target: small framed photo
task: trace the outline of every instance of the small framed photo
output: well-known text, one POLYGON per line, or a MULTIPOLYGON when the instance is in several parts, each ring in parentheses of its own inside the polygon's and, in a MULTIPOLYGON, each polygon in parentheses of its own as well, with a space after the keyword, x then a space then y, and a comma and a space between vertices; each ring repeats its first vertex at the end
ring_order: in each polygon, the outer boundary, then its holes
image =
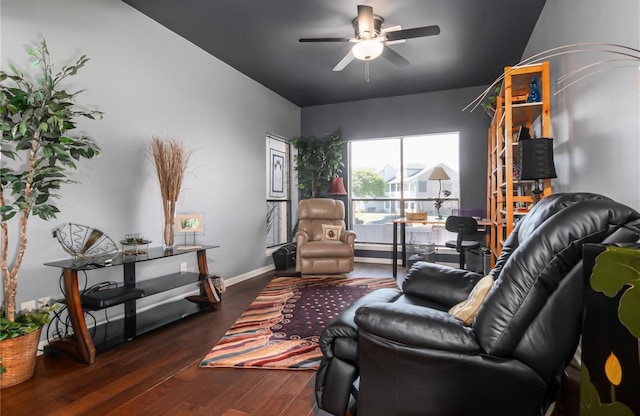
POLYGON ((204 213, 183 213, 181 214, 177 214, 176 222, 177 232, 182 233, 204 233, 204 213))

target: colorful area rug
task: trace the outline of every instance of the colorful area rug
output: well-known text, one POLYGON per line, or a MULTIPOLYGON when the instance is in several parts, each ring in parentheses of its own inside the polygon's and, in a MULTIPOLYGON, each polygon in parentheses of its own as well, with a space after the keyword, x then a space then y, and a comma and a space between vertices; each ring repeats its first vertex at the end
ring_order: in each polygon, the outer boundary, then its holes
POLYGON ((357 299, 373 290, 384 287, 398 288, 393 278, 351 278, 330 276, 328 277, 276 277, 267 285, 256 299, 201 362, 200 367, 219 367, 310 370, 317 370, 322 354, 318 344, 320 333, 328 322, 357 299))

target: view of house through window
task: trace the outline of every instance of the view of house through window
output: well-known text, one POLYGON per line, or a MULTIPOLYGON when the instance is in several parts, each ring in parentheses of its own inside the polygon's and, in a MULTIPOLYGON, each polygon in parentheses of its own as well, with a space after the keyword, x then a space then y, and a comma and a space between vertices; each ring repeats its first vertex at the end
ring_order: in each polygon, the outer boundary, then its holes
MULTIPOLYGON (((449 133, 393 138, 351 141, 349 145, 350 165, 350 190, 352 201, 351 227, 357 234, 357 241, 365 243, 390 243, 392 239, 392 220, 405 216, 410 212, 426 212, 430 219, 452 215, 452 210, 459 209, 459 133, 449 133)), ((407 227, 407 242, 431 242, 442 244, 445 237, 444 227, 428 225, 411 225, 407 227)))

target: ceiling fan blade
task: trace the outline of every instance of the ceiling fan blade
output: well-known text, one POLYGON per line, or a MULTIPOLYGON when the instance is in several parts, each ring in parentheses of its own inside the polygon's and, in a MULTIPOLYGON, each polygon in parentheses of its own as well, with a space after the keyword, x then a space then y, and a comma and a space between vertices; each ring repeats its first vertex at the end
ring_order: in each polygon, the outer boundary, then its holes
POLYGON ((390 32, 385 32, 386 37, 388 41, 392 41, 404 39, 408 39, 436 35, 440 34, 440 28, 436 25, 432 25, 434 26, 429 26, 413 28, 401 30, 390 32))
POLYGON ((351 38, 339 37, 326 37, 324 38, 301 38, 300 37, 299 42, 303 43, 316 42, 347 42, 351 41, 351 38))
POLYGON ((381 28, 381 33, 383 34, 387 32, 391 32, 401 30, 403 26, 399 25, 394 25, 396 26, 392 26, 381 28))
POLYGON ((409 65, 411 63, 403 57, 398 53, 387 46, 385 46, 382 55, 387 60, 400 67, 404 67, 409 65))
POLYGON ((362 5, 358 5, 358 27, 357 34, 359 38, 363 35, 368 38, 374 37, 376 36, 375 32, 374 19, 373 8, 370 6, 362 5), (367 33, 367 35, 363 34, 367 33))
POLYGON ((342 71, 355 57, 352 52, 351 49, 348 54, 333 68, 333 71, 338 72, 338 71, 342 71))

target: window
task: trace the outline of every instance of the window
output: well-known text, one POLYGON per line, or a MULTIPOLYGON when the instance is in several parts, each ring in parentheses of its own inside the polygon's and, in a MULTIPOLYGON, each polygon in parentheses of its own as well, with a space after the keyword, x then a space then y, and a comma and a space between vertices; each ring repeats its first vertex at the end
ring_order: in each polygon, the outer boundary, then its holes
POLYGON ((266 176, 267 180, 266 187, 266 247, 268 248, 284 244, 289 242, 291 209, 291 205, 289 188, 290 184, 290 144, 283 139, 272 135, 267 135, 266 140, 266 176))
MULTIPOLYGON (((457 209, 459 200, 459 133, 452 133, 354 141, 349 142, 351 196, 352 200, 352 228, 357 234, 357 241, 363 243, 388 243, 392 241, 392 220, 406 215, 407 212, 427 212, 430 218, 451 215, 453 209, 457 209), (429 179, 435 167, 441 167, 449 178, 442 180, 429 179)), ((441 244, 440 231, 431 226, 412 226, 415 239, 441 244)))

